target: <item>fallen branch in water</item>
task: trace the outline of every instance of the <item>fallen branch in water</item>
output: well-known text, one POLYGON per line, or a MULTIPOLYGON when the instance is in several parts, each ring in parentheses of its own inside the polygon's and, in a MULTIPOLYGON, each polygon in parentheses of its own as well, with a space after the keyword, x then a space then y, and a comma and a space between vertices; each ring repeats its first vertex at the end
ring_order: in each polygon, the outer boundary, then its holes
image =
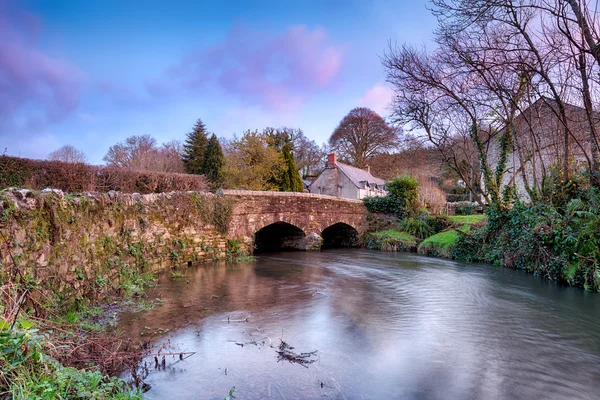
POLYGON ((278 361, 286 360, 292 363, 296 363, 305 367, 308 368, 307 364, 314 363, 318 359, 311 359, 311 357, 316 356, 317 351, 298 353, 293 352, 294 347, 291 346, 284 341, 282 339, 277 351, 279 356, 278 361))

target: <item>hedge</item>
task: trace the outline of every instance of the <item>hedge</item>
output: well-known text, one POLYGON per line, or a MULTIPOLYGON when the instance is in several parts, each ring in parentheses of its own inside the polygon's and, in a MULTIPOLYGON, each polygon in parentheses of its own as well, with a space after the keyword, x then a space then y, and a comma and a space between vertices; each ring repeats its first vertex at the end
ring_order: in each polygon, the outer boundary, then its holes
POLYGON ((2 155, 0 159, 0 189, 11 187, 20 187, 41 190, 49 187, 62 190, 66 192, 82 192, 89 191, 106 192, 112 190, 128 193, 156 193, 174 191, 207 191, 206 179, 200 175, 129 170, 117 167, 110 167, 94 166, 82 163, 70 163, 55 161, 37 160, 13 157, 2 155))

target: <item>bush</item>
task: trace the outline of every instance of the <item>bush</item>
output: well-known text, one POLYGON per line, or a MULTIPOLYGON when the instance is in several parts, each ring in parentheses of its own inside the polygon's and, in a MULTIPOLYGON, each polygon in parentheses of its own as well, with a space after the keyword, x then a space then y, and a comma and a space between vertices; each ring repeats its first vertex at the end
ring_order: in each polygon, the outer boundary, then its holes
POLYGON ((418 197, 418 191, 419 183, 417 179, 409 175, 404 175, 395 178, 387 184, 388 195, 383 197, 367 197, 362 200, 369 211, 375 213, 381 213, 395 215, 399 217, 406 215, 408 207, 415 204, 418 197))
POLYGON ((406 211, 403 201, 389 195, 382 197, 367 197, 363 198, 363 201, 367 210, 373 213, 379 213, 386 214, 395 215, 399 217, 406 215, 406 211))
POLYGON ((405 174, 400 176, 393 179, 387 184, 388 192, 390 196, 395 197, 402 200, 407 204, 416 201, 418 197, 418 193, 419 181, 414 177, 410 175, 405 174))
POLYGON ((452 256, 458 260, 486 262, 527 271, 551 280, 598 291, 600 286, 600 192, 596 189, 581 189, 576 194, 568 193, 569 202, 555 197, 551 201, 537 204, 528 204, 518 203, 510 210, 502 212, 488 210, 488 223, 484 226, 459 236, 452 256), (563 203, 565 207, 556 207, 563 203))
POLYGON ((408 233, 420 239, 424 239, 441 231, 449 226, 450 222, 446 219, 434 216, 424 213, 419 213, 402 220, 399 225, 399 229, 408 233))
POLYGON ((478 204, 477 203, 467 202, 457 202, 459 203, 455 203, 455 215, 470 215, 474 214, 478 206, 478 204))
POLYGON ((36 160, 5 156, 0 156, 0 188, 15 187, 21 187, 40 190, 49 187, 73 193, 77 192, 92 191, 105 192, 112 190, 128 193, 156 193, 174 191, 207 191, 207 186, 203 176, 187 174, 137 171, 114 167, 105 167, 93 166, 82 163, 69 163, 54 161, 36 160))

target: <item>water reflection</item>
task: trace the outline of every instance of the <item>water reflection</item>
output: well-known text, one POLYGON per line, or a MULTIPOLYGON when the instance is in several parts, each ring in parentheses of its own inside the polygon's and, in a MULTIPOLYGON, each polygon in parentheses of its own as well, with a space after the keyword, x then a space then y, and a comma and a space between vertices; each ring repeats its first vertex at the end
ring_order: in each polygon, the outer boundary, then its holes
POLYGON ((167 370, 152 372, 147 381, 152 386, 147 398, 223 399, 233 385, 237 399, 318 399, 534 399, 593 399, 600 390, 600 298, 595 294, 558 286, 519 272, 478 265, 467 265, 404 254, 393 254, 355 250, 337 250, 323 253, 285 253, 262 256, 254 263, 235 265, 218 265, 189 269, 185 277, 175 280, 166 274, 153 294, 166 300, 164 305, 148 312, 123 316, 119 328, 131 335, 147 334, 169 328, 169 335, 155 338, 159 342, 168 337, 183 351, 196 351, 195 355, 183 361, 167 360, 167 370), (318 361, 305 367, 277 360, 276 348, 282 338, 299 352, 318 350, 318 361))

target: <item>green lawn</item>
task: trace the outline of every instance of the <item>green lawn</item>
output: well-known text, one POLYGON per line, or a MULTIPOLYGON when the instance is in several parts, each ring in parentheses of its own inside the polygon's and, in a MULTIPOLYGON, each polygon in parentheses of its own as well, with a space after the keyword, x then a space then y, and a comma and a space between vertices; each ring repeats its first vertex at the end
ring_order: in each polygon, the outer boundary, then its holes
POLYGON ((488 217, 484 214, 477 214, 473 215, 460 215, 448 216, 447 218, 452 222, 456 224, 472 224, 480 222, 484 220, 484 219, 488 217))

